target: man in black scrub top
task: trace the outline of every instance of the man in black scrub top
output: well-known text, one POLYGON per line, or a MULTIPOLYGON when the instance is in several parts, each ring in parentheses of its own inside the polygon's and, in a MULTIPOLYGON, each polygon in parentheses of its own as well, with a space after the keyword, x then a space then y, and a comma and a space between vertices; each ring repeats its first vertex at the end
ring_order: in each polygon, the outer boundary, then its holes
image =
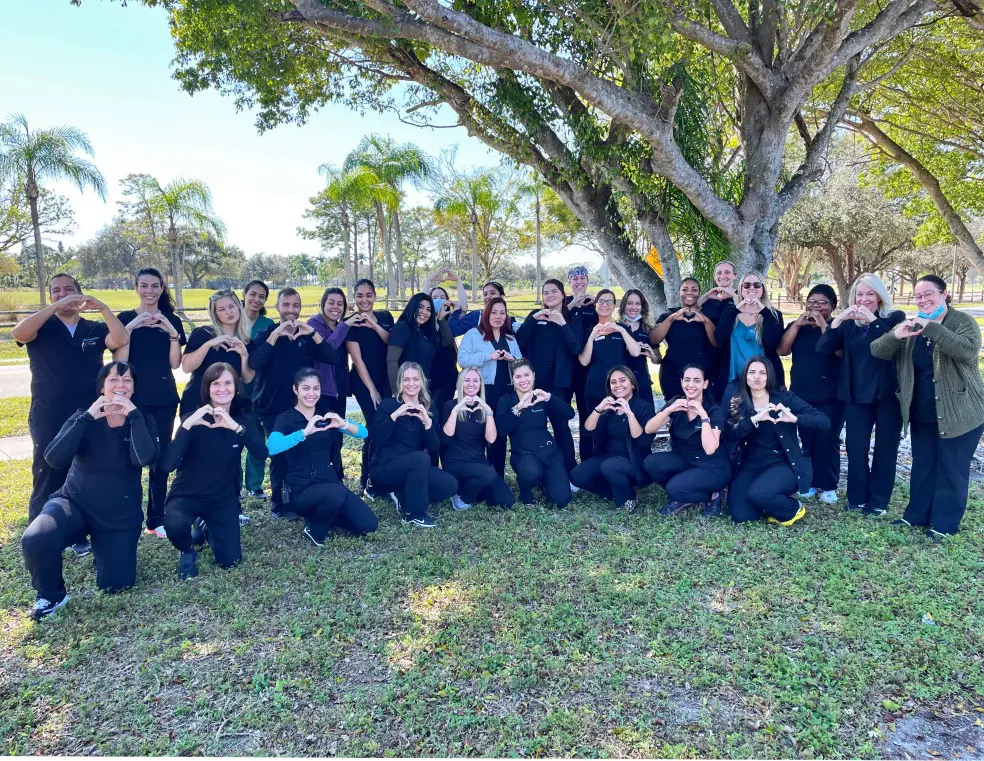
MULTIPOLYGON (((580 323, 582 334, 578 336, 583 340, 598 322, 593 296, 588 293, 589 279, 586 267, 579 265, 569 268, 568 281, 573 295, 566 299, 572 323, 576 320, 580 323)), ((588 368, 574 361, 572 386, 565 395, 565 400, 569 403, 575 398, 580 430, 584 431, 584 424, 592 409, 585 392, 588 368)), ((592 437, 581 435, 579 439, 579 456, 582 462, 591 457, 592 437)))
POLYGON ((68 418, 78 409, 87 409, 97 396, 96 377, 103 364, 103 354, 106 349, 113 351, 127 344, 128 338, 125 328, 107 306, 93 297, 82 294, 79 284, 70 274, 58 273, 49 280, 49 294, 52 303, 21 321, 12 329, 11 335, 18 344, 27 347, 31 373, 31 405, 29 415, 29 426, 33 444, 32 489, 29 505, 29 520, 33 520, 41 511, 49 495, 61 487, 67 475, 67 469, 51 468, 44 459, 44 451, 68 418), (105 322, 91 321, 80 316, 81 311, 99 311, 105 322))

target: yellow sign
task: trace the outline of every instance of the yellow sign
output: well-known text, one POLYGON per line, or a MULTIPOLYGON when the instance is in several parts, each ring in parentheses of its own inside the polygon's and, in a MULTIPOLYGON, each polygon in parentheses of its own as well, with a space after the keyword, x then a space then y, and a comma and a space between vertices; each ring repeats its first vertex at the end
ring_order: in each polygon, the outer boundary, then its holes
POLYGON ((662 265, 656 248, 652 247, 645 258, 645 260, 654 270, 661 278, 662 276, 662 265))

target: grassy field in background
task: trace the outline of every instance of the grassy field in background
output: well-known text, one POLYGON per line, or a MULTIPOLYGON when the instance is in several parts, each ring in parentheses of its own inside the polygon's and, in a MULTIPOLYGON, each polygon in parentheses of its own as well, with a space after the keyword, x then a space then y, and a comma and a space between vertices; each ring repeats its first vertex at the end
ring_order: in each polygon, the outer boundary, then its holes
POLYGON ((11 398, 0 398, 0 437, 4 436, 21 435, 28 433, 27 421, 30 404, 30 397, 13 397, 11 398))
MULTIPOLYGON (((302 538, 300 525, 271 521, 267 506, 254 500, 246 506, 254 522, 244 530, 245 562, 222 572, 203 551, 198 581, 181 583, 175 578, 176 553, 165 540, 141 539, 137 589, 111 597, 95 591, 93 561, 66 558, 65 572, 72 599, 56 617, 37 626, 25 615, 33 597, 16 540, 22 531, 30 478, 28 462, 6 463, 0 496, 0 734, 6 754, 347 755, 447 756, 880 757, 895 727, 933 713, 972 724, 984 708, 984 666, 981 653, 984 522, 978 493, 958 539, 940 547, 916 533, 843 512, 840 506, 811 505, 808 518, 790 529, 703 519, 689 512, 670 520, 655 513, 665 497, 657 486, 643 491, 640 512, 629 515, 581 493, 566 513, 538 507, 497 513, 480 506, 461 514, 439 505, 437 530, 417 530, 399 523, 389 502, 376 502, 381 530, 371 538, 336 537, 319 550, 302 538)), ((964 749, 930 735, 924 746, 947 758, 964 749)), ((343 455, 350 478, 357 475, 358 449, 348 440, 343 455)), ((900 484, 889 518, 899 514, 907 485, 900 484)))

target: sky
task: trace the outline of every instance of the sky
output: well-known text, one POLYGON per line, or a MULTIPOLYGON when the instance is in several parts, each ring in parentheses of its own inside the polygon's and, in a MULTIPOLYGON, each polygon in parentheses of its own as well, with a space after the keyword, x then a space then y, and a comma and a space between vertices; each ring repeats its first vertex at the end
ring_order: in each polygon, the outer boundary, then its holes
MULTIPOLYGON (((66 0, 5 1, 0 3, 0 26, 13 30, 0 46, 0 117, 16 112, 25 114, 32 128, 68 124, 84 130, 95 148, 93 160, 106 179, 110 194, 106 204, 91 192, 81 194, 66 184, 52 187, 70 198, 78 225, 77 233, 62 240, 68 246, 88 239, 115 215, 120 179, 131 173, 149 173, 164 183, 179 177, 202 179, 211 189, 216 211, 228 228, 227 240, 250 254, 259 251, 275 254, 318 253, 318 242, 299 239, 296 234, 309 198, 325 186, 316 169, 322 163, 340 164, 364 135, 374 132, 415 143, 434 156, 443 148, 458 144, 457 162, 462 167, 497 164, 500 157, 462 129, 422 129, 403 124, 392 114, 359 114, 342 106, 329 106, 303 126, 285 125, 259 135, 253 114, 236 111, 234 100, 210 91, 188 96, 171 76, 174 51, 164 10, 147 8, 135 1, 122 8, 118 0, 87 0, 78 8, 66 0)), ((576 258, 587 260, 592 256, 582 251, 576 258)))

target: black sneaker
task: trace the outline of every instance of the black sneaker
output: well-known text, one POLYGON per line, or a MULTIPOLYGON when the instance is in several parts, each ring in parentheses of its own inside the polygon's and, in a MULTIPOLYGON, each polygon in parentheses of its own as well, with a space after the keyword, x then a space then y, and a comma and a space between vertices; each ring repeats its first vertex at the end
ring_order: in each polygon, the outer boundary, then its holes
POLYGON ((912 524, 903 518, 899 518, 894 520, 890 522, 890 525, 897 526, 902 526, 911 528, 912 524))
POLYGON ((693 504, 673 500, 667 503, 659 510, 660 514, 669 517, 671 517, 676 515, 688 507, 689 507, 693 504))
POLYGON ((388 496, 395 506, 398 515, 402 513, 402 507, 398 497, 395 492, 389 492, 388 496))
POLYGON ((862 511, 866 508, 864 505, 849 503, 844 507, 844 511, 862 511))
POLYGON ((178 572, 179 579, 183 581, 192 579, 197 577, 198 573, 197 566, 197 551, 193 550, 187 553, 184 552, 180 553, 178 572))
POLYGON ((72 545, 72 549, 77 558, 83 558, 91 554, 91 542, 80 542, 72 545))
POLYGON ((367 483, 362 489, 362 493, 363 497, 367 500, 371 500, 375 501, 380 499, 379 495, 374 491, 372 485, 367 483))
POLYGON ((69 601, 69 596, 67 595, 55 603, 44 598, 38 598, 31 610, 30 615, 33 620, 38 621, 54 613, 69 601))
POLYGON ((426 512, 422 515, 409 517, 409 522, 416 526, 426 528, 432 528, 436 527, 436 522, 432 515, 426 512))
POLYGON ((723 513, 723 496, 721 492, 719 492, 717 497, 713 498, 708 502, 705 505, 702 512, 702 517, 720 517, 723 513))
POLYGON ((944 543, 950 539, 952 535, 937 531, 931 528, 926 528, 925 535, 934 543, 944 543))
POLYGON ((865 506, 862 511, 862 515, 866 517, 879 517, 884 515, 887 513, 887 509, 884 508, 870 507, 865 506))
POLYGON ((319 541, 312 533, 309 525, 306 525, 303 531, 303 533, 315 546, 319 547, 323 547, 325 543, 324 540, 319 541))
POLYGON ((251 519, 249 516, 242 512, 240 512, 238 518, 240 527, 244 527, 250 525, 251 519))
POLYGON ((196 547, 203 546, 207 541, 207 535, 208 529, 203 519, 199 517, 194 520, 191 527, 191 538, 192 544, 196 547))
POLYGON ((300 519, 300 516, 293 512, 281 509, 272 511, 272 515, 274 519, 288 521, 296 521, 300 519))

